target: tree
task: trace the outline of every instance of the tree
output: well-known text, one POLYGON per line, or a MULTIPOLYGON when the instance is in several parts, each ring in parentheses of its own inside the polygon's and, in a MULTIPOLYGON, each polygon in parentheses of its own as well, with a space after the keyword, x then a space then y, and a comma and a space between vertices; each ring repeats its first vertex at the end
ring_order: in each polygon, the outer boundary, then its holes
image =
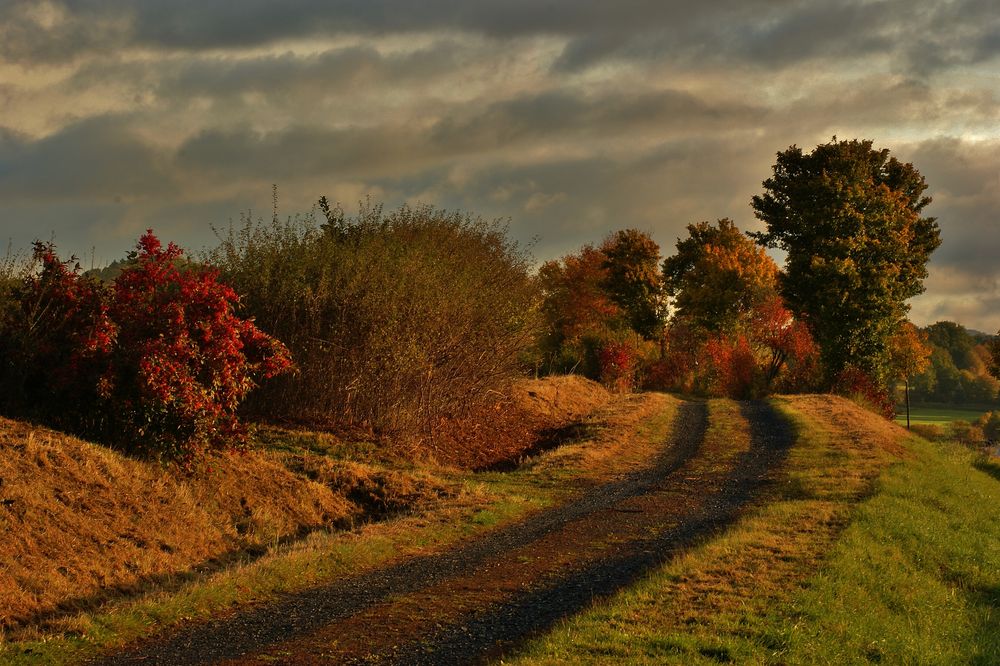
POLYGON ((890 375, 893 379, 907 381, 912 377, 925 371, 930 365, 930 358, 933 348, 927 343, 928 336, 908 321, 903 321, 890 339, 888 346, 890 375))
POLYGON ((819 344, 828 383, 850 366, 869 374, 877 382, 885 386, 890 373, 888 349, 889 340, 908 310, 905 300, 922 292, 928 258, 940 243, 939 228, 934 219, 921 214, 932 199, 922 196, 928 185, 912 164, 900 162, 885 150, 874 150, 870 140, 839 141, 835 138, 807 155, 795 145, 778 154, 772 176, 763 182, 765 192, 751 200, 756 216, 767 224, 767 231, 754 235, 760 244, 787 251, 787 264, 779 286, 788 306, 808 324, 819 344))
POLYGON ((557 260, 547 262, 539 269, 539 279, 543 300, 542 310, 548 324, 548 335, 551 345, 558 347, 562 342, 605 327, 609 321, 619 319, 622 315, 621 309, 611 298, 604 287, 609 275, 605 266, 606 257, 602 251, 591 245, 585 245, 576 253, 569 254, 557 260))
POLYGON ((972 370, 977 364, 977 359, 974 352, 977 343, 964 326, 952 321, 939 321, 925 328, 929 342, 947 351, 951 356, 956 367, 961 370, 972 370))
POLYGON ((660 248, 647 233, 632 229, 625 229, 613 233, 605 239, 600 248, 605 257, 603 266, 606 271, 604 287, 611 300, 621 308, 633 330, 648 341, 661 338, 665 317, 662 295, 662 280, 659 270, 660 248))
POLYGON ((664 260, 663 267, 665 294, 673 300, 674 316, 711 333, 732 332, 738 322, 759 305, 773 299, 776 295, 778 268, 774 261, 759 247, 739 230, 729 218, 719 219, 715 226, 706 221, 688 225, 689 238, 678 239, 676 254, 664 260))

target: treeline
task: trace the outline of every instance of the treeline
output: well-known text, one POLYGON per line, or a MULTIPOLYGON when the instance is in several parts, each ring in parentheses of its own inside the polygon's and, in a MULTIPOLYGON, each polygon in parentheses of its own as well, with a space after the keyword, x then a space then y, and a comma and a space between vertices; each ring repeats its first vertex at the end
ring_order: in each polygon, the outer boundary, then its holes
POLYGON ((992 338, 979 334, 974 335, 957 322, 941 321, 920 330, 930 351, 926 369, 909 380, 910 399, 919 403, 968 404, 992 405, 1000 404, 1000 383, 989 371, 993 358, 991 347, 994 343, 992 338))
POLYGON ((543 372, 580 372, 623 391, 635 387, 741 398, 755 397, 774 391, 790 392, 816 390, 821 384, 819 351, 807 327, 785 307, 778 289, 779 268, 774 261, 729 219, 688 225, 688 237, 677 241, 676 253, 664 260, 650 235, 631 228, 610 234, 598 247, 590 245, 541 267, 539 277, 546 327, 538 345, 536 362, 543 372))
MULTIPOLYGON (((631 228, 619 231, 535 270, 527 250, 511 240, 501 222, 427 206, 390 211, 369 202, 351 217, 322 198, 313 213, 282 221, 244 218, 213 248, 194 258, 146 233, 131 256, 102 274, 87 275, 48 244, 38 244, 29 263, 0 263, 0 409, 154 454, 188 456, 206 448, 239 445, 247 436, 239 417, 355 427, 399 438, 429 439, 456 422, 503 424, 505 395, 511 382, 525 373, 580 372, 623 391, 638 387, 744 398, 780 391, 837 390, 891 414, 890 388, 896 380, 924 373, 930 349, 907 321, 905 300, 921 291, 926 262, 940 241, 934 218, 923 217, 925 183, 916 169, 863 141, 832 141, 807 154, 794 146, 780 153, 762 193, 750 202, 765 231, 746 235, 729 219, 692 224, 666 259, 650 235, 631 228), (768 247, 784 250, 788 260, 780 269, 765 251, 768 247)), ((936 388, 948 382, 934 364, 936 388)))

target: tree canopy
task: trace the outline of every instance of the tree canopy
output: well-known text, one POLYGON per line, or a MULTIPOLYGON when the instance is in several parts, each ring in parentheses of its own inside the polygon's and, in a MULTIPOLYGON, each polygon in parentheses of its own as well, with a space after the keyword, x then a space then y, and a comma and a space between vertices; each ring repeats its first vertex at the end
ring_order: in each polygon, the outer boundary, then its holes
POLYGON ((913 164, 900 162, 885 149, 875 150, 871 140, 836 141, 836 137, 807 154, 795 145, 778 154, 772 176, 763 183, 765 192, 751 201, 756 216, 767 224, 766 231, 755 236, 761 244, 787 251, 787 264, 779 286, 788 306, 809 324, 819 345, 829 381, 847 367, 855 367, 884 384, 891 372, 887 343, 908 311, 906 300, 922 292, 928 258, 940 243, 939 228, 934 218, 921 216, 931 199, 923 195, 928 185, 913 164))
POLYGON ((778 267, 766 253, 736 227, 732 220, 723 217, 714 225, 706 221, 688 225, 689 238, 677 241, 677 252, 663 261, 665 293, 673 299, 674 317, 710 332, 732 331, 740 319, 759 305, 776 297, 778 267))
POLYGON ((659 270, 660 249, 649 234, 635 229, 623 229, 615 232, 608 236, 602 244, 601 249, 605 257, 603 266, 606 271, 605 288, 610 297, 623 311, 631 328, 645 339, 650 340, 658 338, 662 332, 665 316, 662 295, 662 280, 659 270))

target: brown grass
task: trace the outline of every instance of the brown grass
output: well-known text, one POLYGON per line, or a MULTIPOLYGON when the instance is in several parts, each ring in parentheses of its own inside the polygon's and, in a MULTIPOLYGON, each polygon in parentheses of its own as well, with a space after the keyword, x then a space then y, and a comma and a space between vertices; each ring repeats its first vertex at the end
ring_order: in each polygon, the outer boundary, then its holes
POLYGON ((262 554, 269 546, 319 528, 336 527, 405 509, 418 502, 450 491, 429 479, 373 470, 355 464, 298 460, 297 466, 284 456, 263 452, 207 458, 190 474, 125 457, 104 448, 39 427, 0 418, 0 630, 40 622, 164 583, 174 576, 214 569, 236 558, 262 554))
POLYGON ((553 445, 559 442, 561 429, 582 419, 610 401, 612 396, 599 384, 575 374, 515 382, 505 394, 497 393, 494 401, 462 418, 439 420, 430 436, 392 443, 401 457, 468 469, 483 469, 514 462, 538 448, 539 443, 553 445))
MULTIPOLYGON (((261 555, 274 545, 318 529, 343 527, 403 512, 456 495, 456 486, 425 472, 386 469, 370 464, 334 459, 351 445, 325 434, 315 451, 299 447, 204 458, 191 473, 125 457, 111 450, 40 427, 0 418, 0 631, 48 623, 72 613, 228 565, 235 560, 261 555)), ((517 384, 507 396, 499 397, 497 412, 455 424, 423 452, 449 463, 469 467, 522 455, 548 429, 560 427, 609 403, 610 396, 601 386, 579 377, 557 377, 517 384)), ((653 408, 651 404, 618 417, 636 423, 653 408)))

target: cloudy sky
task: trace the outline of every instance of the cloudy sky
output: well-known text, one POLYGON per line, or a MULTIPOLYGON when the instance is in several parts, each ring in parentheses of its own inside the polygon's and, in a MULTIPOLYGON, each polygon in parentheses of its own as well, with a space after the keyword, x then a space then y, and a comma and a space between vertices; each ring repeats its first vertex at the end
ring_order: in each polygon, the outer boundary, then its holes
POLYGON ((915 166, 927 177, 944 242, 933 258, 926 294, 913 301, 912 319, 923 325, 945 317, 994 333, 1000 324, 1000 14, 992 0, 242 0, 0 0, 0 232, 18 248, 52 236, 63 250, 105 262, 125 254, 145 227, 196 250, 213 242, 213 231, 249 209, 271 215, 271 184, 279 185, 281 215, 304 211, 323 193, 350 211, 368 193, 392 206, 419 201, 511 220, 511 232, 522 241, 538 238, 532 253, 544 261, 627 225, 646 229, 668 252, 688 223, 728 216, 744 229, 760 228, 749 206, 779 152, 793 143, 808 149, 831 138, 869 138, 915 166))

